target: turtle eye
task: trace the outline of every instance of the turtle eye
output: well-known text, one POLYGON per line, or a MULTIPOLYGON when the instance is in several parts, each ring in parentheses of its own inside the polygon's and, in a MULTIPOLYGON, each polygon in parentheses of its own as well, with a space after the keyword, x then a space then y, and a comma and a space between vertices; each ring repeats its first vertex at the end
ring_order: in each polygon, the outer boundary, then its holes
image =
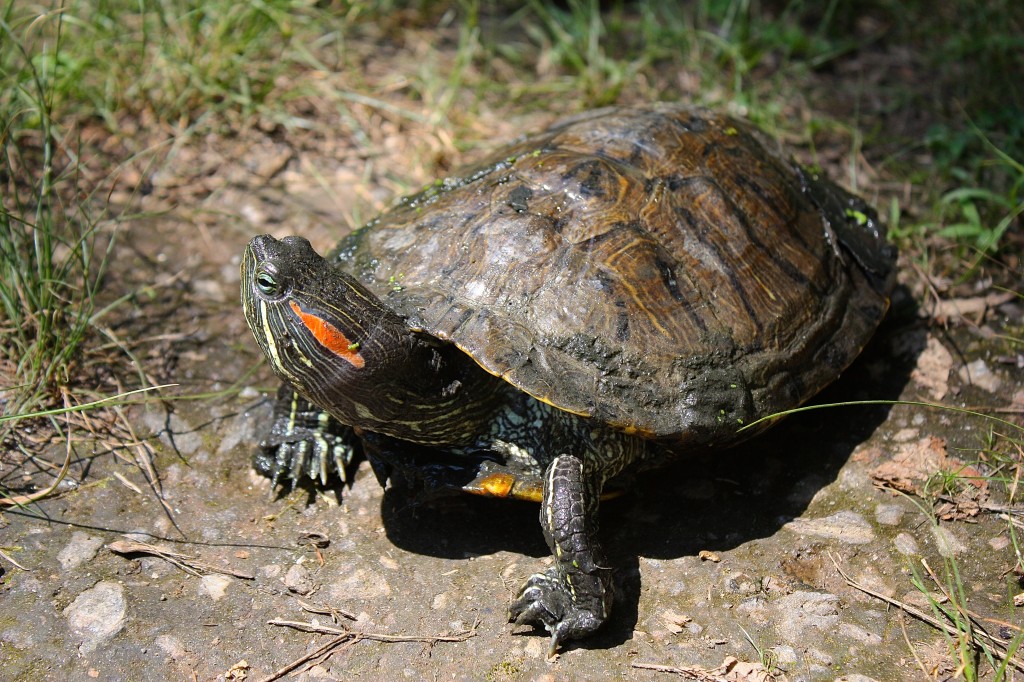
POLYGON ((267 266, 261 266, 256 273, 254 279, 256 286, 263 295, 272 298, 279 296, 281 292, 282 288, 275 275, 267 266))

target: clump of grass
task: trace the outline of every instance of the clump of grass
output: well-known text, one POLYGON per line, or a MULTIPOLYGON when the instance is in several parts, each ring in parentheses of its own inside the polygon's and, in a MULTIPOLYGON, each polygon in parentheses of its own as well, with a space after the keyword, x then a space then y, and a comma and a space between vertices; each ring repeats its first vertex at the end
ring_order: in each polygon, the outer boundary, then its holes
POLYGON ((58 397, 61 385, 68 383, 88 330, 105 264, 105 255, 97 251, 97 222, 88 212, 87 204, 76 197, 76 167, 52 118, 63 22, 60 11, 12 24, 10 4, 0 25, 0 121, 4 122, 0 135, 0 181, 3 187, 3 201, 0 207, 0 374, 5 390, 0 393, 0 415, 34 410, 58 397))
POLYGON ((60 57, 63 69, 58 90, 66 95, 68 108, 81 107, 87 115, 101 117, 112 132, 126 117, 145 116, 147 120, 165 122, 182 129, 197 125, 215 130, 236 130, 265 114, 274 122, 280 122, 284 110, 280 100, 294 96, 287 85, 287 73, 313 49, 321 48, 338 38, 331 25, 323 26, 319 44, 304 44, 310 33, 301 28, 331 15, 299 0, 269 0, 257 3, 240 3, 217 0, 201 3, 179 0, 142 4, 128 0, 104 0, 94 3, 70 2, 66 12, 74 18, 77 41, 69 41, 60 57))
POLYGON ((1024 641, 1024 631, 1017 629, 1016 635, 1006 644, 989 634, 978 616, 968 608, 968 596, 962 580, 958 563, 951 555, 943 558, 942 576, 938 575, 925 560, 920 561, 924 572, 911 565, 912 581, 915 587, 926 599, 937 622, 946 625, 940 628, 944 635, 952 658, 957 666, 953 676, 973 682, 988 674, 990 668, 993 680, 997 682, 1014 678, 1014 668, 1020 669, 1023 663, 1015 658, 1024 641), (933 587, 938 590, 940 596, 936 596, 933 587))
POLYGON ((1012 225, 1018 223, 1024 211, 1024 164, 986 140, 986 145, 991 151, 991 155, 985 161, 985 165, 993 169, 1004 178, 1001 190, 980 186, 963 186, 945 193, 939 203, 939 208, 950 217, 937 232, 939 236, 952 238, 973 248, 983 256, 995 251, 1012 225))

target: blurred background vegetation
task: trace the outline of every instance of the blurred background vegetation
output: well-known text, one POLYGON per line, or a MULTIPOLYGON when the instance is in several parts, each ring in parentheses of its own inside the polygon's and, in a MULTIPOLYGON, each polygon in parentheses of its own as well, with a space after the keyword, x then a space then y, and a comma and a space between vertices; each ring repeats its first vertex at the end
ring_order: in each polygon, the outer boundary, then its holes
MULTIPOLYGON (((820 166, 877 204, 920 285, 916 290, 998 283, 1019 291, 1024 162, 1024 4, 1014 0, 845 0, 541 1, 368 1, 90 0, 43 3, 7 0, 0 17, 0 415, 15 415, 67 402, 68 386, 94 386, 98 352, 114 343, 107 321, 129 294, 110 287, 110 248, 118 231, 131 229, 135 198, 146 192, 169 144, 238 140, 253 132, 317 147, 324 140, 345 138, 371 155, 386 145, 374 120, 412 147, 409 170, 394 170, 396 188, 410 188, 517 128, 510 122, 599 106, 661 99, 704 103, 748 117, 793 148, 803 162, 820 166)), ((350 215, 364 219, 380 205, 369 201, 350 215)))

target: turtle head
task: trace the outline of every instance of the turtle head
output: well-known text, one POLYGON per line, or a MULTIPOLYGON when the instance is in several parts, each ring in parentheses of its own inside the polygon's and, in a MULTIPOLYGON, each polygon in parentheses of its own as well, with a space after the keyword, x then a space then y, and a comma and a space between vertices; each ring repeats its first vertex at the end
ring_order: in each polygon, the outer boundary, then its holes
POLYGON ((344 424, 429 445, 464 443, 474 440, 495 408, 501 382, 485 372, 453 345, 413 329, 365 286, 316 253, 305 239, 290 236, 279 241, 267 235, 255 237, 245 250, 241 265, 241 299, 248 325, 276 373, 303 397, 324 409, 344 424))
POLYGON ((267 234, 253 238, 244 253, 241 264, 241 301, 249 327, 275 372, 306 398, 326 408, 347 423, 356 425, 357 420, 348 412, 372 411, 365 401, 357 408, 360 392, 381 381, 381 372, 394 371, 394 361, 402 359, 401 349, 410 345, 408 326, 363 285, 335 268, 324 258, 315 252, 307 240, 295 236, 277 240, 267 234))

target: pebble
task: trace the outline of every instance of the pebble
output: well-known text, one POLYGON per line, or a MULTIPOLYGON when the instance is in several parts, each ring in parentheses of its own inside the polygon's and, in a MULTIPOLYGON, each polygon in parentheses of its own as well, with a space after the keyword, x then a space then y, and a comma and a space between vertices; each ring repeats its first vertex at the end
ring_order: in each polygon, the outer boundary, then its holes
POLYGON ((203 441, 197 430, 175 413, 168 415, 165 411, 151 408, 144 413, 142 422, 149 433, 159 435, 161 441, 169 447, 175 448, 177 452, 184 456, 192 455, 202 446, 203 441))
POLYGON ((792 593, 777 600, 772 605, 777 614, 776 628, 782 641, 800 641, 804 639, 808 628, 831 633, 839 621, 839 597, 833 594, 801 591, 792 593))
POLYGON ((980 358, 960 368, 958 373, 961 381, 978 387, 986 391, 994 393, 998 391, 1002 385, 1002 381, 999 376, 993 373, 985 362, 980 358))
POLYGON ((906 511, 900 505, 888 503, 881 503, 876 506, 875 513, 876 520, 879 524, 889 526, 895 526, 899 525, 906 511))
POLYGON ((906 556, 920 556, 921 552, 917 541, 909 534, 905 532, 901 532, 894 538, 894 545, 899 552, 906 556))
POLYGON ((166 634, 158 636, 155 640, 155 645, 166 653, 170 660, 175 661, 180 660, 186 656, 187 652, 183 644, 177 637, 166 634))
POLYGON ((222 302, 226 301, 228 297, 221 282, 213 279, 197 279, 192 281, 192 288, 198 299, 204 299, 217 302, 222 302))
POLYGON ((960 540, 947 528, 943 526, 932 526, 933 536, 939 553, 944 557, 950 558, 956 555, 963 554, 967 549, 964 543, 960 540))
POLYGON ((57 555, 58 560, 64 570, 72 569, 90 560, 95 557, 99 549, 103 544, 103 539, 81 531, 75 531, 67 545, 57 555))
POLYGON ((204 593, 215 601, 217 601, 224 597, 227 589, 233 580, 227 576, 218 574, 210 574, 202 576, 199 585, 200 594, 204 593))
POLYGON ((331 583, 330 594, 331 599, 340 602, 357 599, 376 599, 386 597, 391 594, 391 587, 385 578, 380 573, 360 568, 331 583))
POLYGON ((247 449, 251 449, 260 440, 256 435, 256 431, 260 424, 266 424, 270 418, 269 406, 264 409, 255 409, 241 414, 224 422, 224 429, 220 435, 220 442, 217 446, 217 452, 221 454, 228 452, 241 442, 246 444, 247 449))
POLYGON ((875 537, 870 524, 860 513, 844 510, 827 517, 815 519, 796 518, 784 526, 790 530, 799 534, 816 536, 836 540, 842 543, 856 545, 870 543, 875 537))
POLYGON ((734 571, 725 576, 722 580, 722 584, 725 591, 730 593, 746 595, 757 593, 759 587, 756 581, 748 575, 742 572, 734 571))
POLYGON ((777 663, 787 666, 791 666, 800 662, 800 658, 795 649, 789 645, 778 645, 771 648, 776 658, 777 663))
POLYGON ((996 536, 998 537, 991 538, 988 543, 994 550, 1000 550, 1004 549, 1009 546, 1011 542, 1009 538, 1005 536, 996 536))
POLYGON ((284 578, 284 584, 287 589, 293 593, 305 596, 312 592, 315 586, 314 582, 308 570, 303 566, 299 564, 294 564, 288 570, 284 578))
POLYGON ((127 606, 123 587, 117 583, 106 581, 101 581, 91 588, 81 593, 63 612, 74 634, 81 639, 80 650, 82 654, 89 654, 110 639, 124 627, 127 613, 127 606))
POLYGON ((880 646, 883 641, 881 636, 865 629, 858 625, 851 623, 844 623, 840 625, 839 632, 846 637, 867 645, 876 646, 880 646))

